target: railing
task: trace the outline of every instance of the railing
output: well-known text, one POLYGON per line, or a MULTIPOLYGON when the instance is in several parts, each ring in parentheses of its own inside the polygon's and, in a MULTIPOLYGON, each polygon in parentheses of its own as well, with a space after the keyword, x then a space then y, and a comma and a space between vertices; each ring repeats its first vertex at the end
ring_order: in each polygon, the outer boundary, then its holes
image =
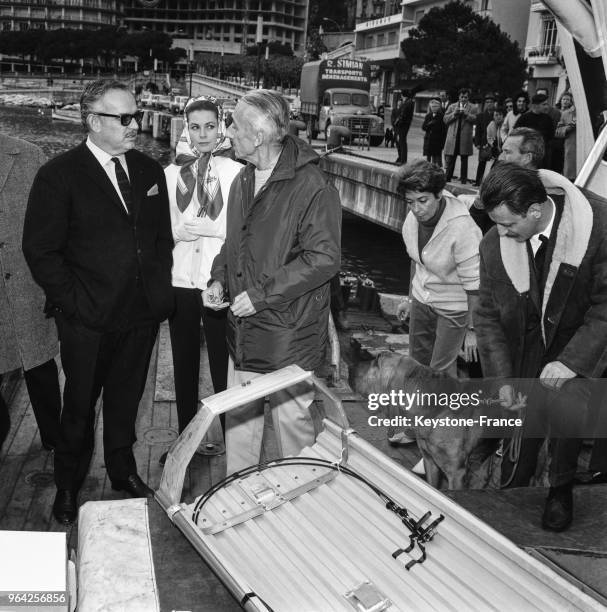
POLYGON ((525 51, 529 64, 546 64, 557 63, 561 54, 560 46, 556 45, 542 45, 538 46, 534 46, 526 47, 525 51))

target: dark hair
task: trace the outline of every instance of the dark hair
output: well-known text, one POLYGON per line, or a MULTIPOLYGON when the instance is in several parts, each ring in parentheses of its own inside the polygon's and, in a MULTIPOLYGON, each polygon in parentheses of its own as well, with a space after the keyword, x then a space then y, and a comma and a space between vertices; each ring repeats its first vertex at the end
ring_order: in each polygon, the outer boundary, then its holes
POLYGON ((82 125, 88 132, 87 117, 94 112, 92 107, 104 96, 110 91, 117 90, 123 91, 132 94, 128 85, 122 82, 115 80, 97 80, 87 84, 83 90, 80 99, 80 109, 82 125))
POLYGON ((219 112, 217 106, 209 100, 196 100, 186 107, 186 115, 189 121, 189 117, 192 112, 204 110, 213 112, 218 120, 219 112))
POLYGON ((469 97, 470 93, 470 90, 466 88, 461 88, 458 92, 458 96, 462 94, 468 95, 469 97))
POLYGON ((497 105, 499 106, 495 106, 493 110, 493 113, 497 112, 500 113, 505 116, 507 111, 506 110, 504 107, 497 105))
POLYGON ((541 133, 533 128, 525 127, 518 127, 520 128, 515 128, 509 133, 508 137, 516 137, 521 138, 519 149, 522 154, 528 153, 531 154, 531 163, 534 168, 539 168, 539 167, 545 156, 545 144, 544 139, 541 133))
POLYGON ((481 185, 479 196, 485 210, 489 212, 501 205, 506 205, 512 213, 525 216, 531 204, 545 202, 547 198, 546 190, 539 177, 537 170, 525 168, 517 164, 508 162, 501 162, 493 167, 481 185))
POLYGON ((548 99, 546 95, 544 94, 535 94, 531 99, 532 104, 539 104, 544 102, 548 99))
POLYGON ((423 159, 417 159, 401 167, 397 172, 397 176, 399 180, 397 191, 402 197, 406 197, 407 191, 426 192, 430 192, 437 196, 446 185, 446 179, 444 171, 439 167, 434 164, 423 159))

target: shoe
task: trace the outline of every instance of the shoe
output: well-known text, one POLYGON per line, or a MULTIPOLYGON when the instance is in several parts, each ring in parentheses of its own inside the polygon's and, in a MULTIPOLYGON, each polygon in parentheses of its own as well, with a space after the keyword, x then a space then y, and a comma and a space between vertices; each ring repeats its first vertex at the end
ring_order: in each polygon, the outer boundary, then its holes
POLYGON ((565 530, 570 526, 573 516, 573 507, 572 482, 565 485, 550 488, 544 511, 542 518, 542 527, 546 530, 558 532, 565 530))
POLYGON ((58 489, 55 498, 53 506, 53 515, 58 522, 65 525, 72 523, 76 520, 77 514, 77 492, 67 489, 58 489))
POLYGON ((480 183, 476 181, 474 181, 471 185, 476 188, 479 188, 480 187, 480 183))
POLYGON ((336 311, 334 314, 334 323, 337 330, 342 331, 349 331, 350 329, 349 321, 348 321, 346 313, 343 311, 336 311))
POLYGON ((412 472, 419 476, 425 476, 426 474, 424 462, 423 458, 411 468, 412 472))
POLYGON ((168 454, 168 450, 167 452, 163 453, 159 459, 159 463, 162 467, 163 466, 165 465, 168 454))
POLYGON ((460 184, 465 185, 469 182, 468 181, 467 179, 461 179, 460 182, 460 184))
POLYGON ((143 482, 137 474, 129 475, 125 481, 120 480, 112 482, 112 489, 119 491, 124 491, 129 493, 134 497, 141 497, 154 498, 154 491, 143 482))
POLYGON ((411 444, 416 442, 416 439, 408 436, 403 432, 401 431, 388 436, 387 440, 390 444, 394 446, 411 444))
POLYGON ((575 485, 576 484, 588 485, 593 484, 607 484, 607 472, 596 471, 598 472, 588 472, 577 474, 574 480, 575 485))

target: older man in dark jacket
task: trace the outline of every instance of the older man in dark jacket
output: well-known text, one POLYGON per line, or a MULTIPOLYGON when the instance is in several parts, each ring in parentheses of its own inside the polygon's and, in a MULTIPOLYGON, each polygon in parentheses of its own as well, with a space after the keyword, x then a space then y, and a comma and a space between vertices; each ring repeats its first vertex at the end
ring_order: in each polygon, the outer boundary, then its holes
MULTIPOLYGON (((341 210, 338 194, 319 168, 317 154, 301 140, 287 135, 289 108, 281 95, 265 90, 247 93, 237 104, 229 134, 232 139, 237 157, 249 162, 233 183, 228 204, 226 241, 213 266, 211 286, 202 294, 206 306, 218 308, 226 305, 224 291, 228 290, 232 302, 228 318, 228 346, 230 354, 228 385, 233 386, 290 364, 296 364, 311 371, 321 365, 328 336, 329 280, 339 270, 341 210)), ((314 441, 314 430, 308 408, 313 399, 313 390, 307 382, 270 396, 270 401, 280 451, 285 455, 295 454, 314 441)), ((263 429, 263 404, 263 399, 226 414, 227 473, 259 462, 263 429)))
MULTIPOLYGON (((532 387, 528 405, 528 415, 533 422, 542 402, 553 434, 559 430, 569 437, 594 415, 590 414, 598 385, 589 379, 600 377, 607 367, 607 246, 604 237, 607 232, 607 202, 588 193, 584 194, 561 176, 551 171, 526 169, 512 163, 502 162, 493 169, 483 183, 480 194, 481 200, 496 226, 487 233, 480 246, 481 263, 479 305, 474 317, 483 372, 491 377, 539 378, 544 392, 532 387), (564 195, 547 196, 546 187, 562 189, 564 195)), ((572 487, 581 441, 580 433, 576 439, 563 437, 553 440, 550 473, 551 486, 543 517, 543 528, 559 531, 568 527, 572 519, 572 487)), ((527 484, 532 473, 526 462, 516 476, 518 485, 527 484)), ((506 407, 514 395, 512 387, 504 387, 502 391, 506 407)))

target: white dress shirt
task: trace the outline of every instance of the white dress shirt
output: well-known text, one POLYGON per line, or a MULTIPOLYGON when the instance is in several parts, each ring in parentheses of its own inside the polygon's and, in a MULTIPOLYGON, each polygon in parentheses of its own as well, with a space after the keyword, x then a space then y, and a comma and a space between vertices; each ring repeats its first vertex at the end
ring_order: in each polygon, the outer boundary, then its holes
POLYGON ((553 200, 549 196, 548 198, 551 204, 551 215, 549 223, 543 231, 533 235, 529 240, 534 256, 541 245, 540 235, 544 235, 548 240, 550 237, 555 217, 556 208, 553 200))
POLYGON ((113 157, 117 157, 130 180, 127 166, 125 156, 124 154, 118 155, 111 155, 103 150, 91 141, 90 137, 87 136, 86 145, 93 154, 104 170, 112 183, 127 213, 129 212, 121 193, 116 176, 115 164, 111 161, 113 157))

